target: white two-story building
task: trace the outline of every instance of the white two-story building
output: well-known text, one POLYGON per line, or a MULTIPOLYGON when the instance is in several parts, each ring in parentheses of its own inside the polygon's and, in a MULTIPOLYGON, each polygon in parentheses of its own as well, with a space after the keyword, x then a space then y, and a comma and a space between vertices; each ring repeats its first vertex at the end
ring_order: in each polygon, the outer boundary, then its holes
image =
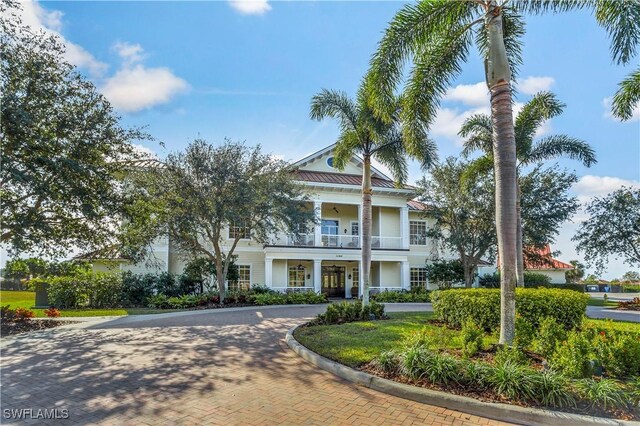
MULTIPOLYGON (((340 171, 333 167, 333 145, 293 163, 296 180, 307 188, 313 200, 313 206, 320 220, 312 233, 296 236, 276 235, 266 245, 247 238, 242 239, 235 250, 240 278, 236 286, 243 288, 260 284, 282 291, 312 291, 325 293, 330 297, 359 297, 362 293, 361 237, 360 226, 362 220, 361 193, 362 163, 358 157, 353 157, 344 170, 340 171)), ((372 174, 373 197, 371 291, 408 289, 413 286, 427 287, 425 262, 436 257, 438 247, 425 235, 431 221, 425 215, 427 208, 424 204, 411 200, 416 196, 413 186, 396 187, 392 179, 373 167, 372 174)), ((157 241, 153 251, 160 267, 150 270, 143 264, 135 265, 115 256, 108 259, 94 259, 94 269, 111 267, 140 273, 165 271, 179 275, 187 261, 172 245, 168 237, 157 241)), ((239 232, 248 234, 247 230, 240 228, 227 229, 229 241, 239 232)))

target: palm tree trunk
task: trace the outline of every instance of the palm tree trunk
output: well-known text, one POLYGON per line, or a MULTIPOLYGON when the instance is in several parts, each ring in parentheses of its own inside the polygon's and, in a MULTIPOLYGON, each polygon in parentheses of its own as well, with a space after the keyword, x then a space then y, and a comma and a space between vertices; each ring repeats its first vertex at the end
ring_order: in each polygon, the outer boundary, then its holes
POLYGON ((523 247, 523 231, 522 227, 521 206, 521 193, 519 183, 517 185, 516 214, 517 216, 517 223, 516 258, 517 287, 524 287, 524 270, 523 247))
POLYGON ((487 82, 491 97, 491 105, 493 132, 494 170, 495 176, 496 224, 501 279, 500 336, 499 343, 511 345, 515 335, 516 240, 517 227, 516 208, 516 156, 514 126, 512 112, 512 100, 510 84, 511 75, 504 44, 501 13, 493 1, 486 15, 485 25, 489 36, 488 51, 485 67, 487 82))
POLYGON ((363 163, 362 194, 362 257, 363 291, 363 306, 367 306, 369 302, 370 273, 371 265, 371 241, 372 219, 372 198, 371 175, 371 159, 369 155, 365 155, 363 163))

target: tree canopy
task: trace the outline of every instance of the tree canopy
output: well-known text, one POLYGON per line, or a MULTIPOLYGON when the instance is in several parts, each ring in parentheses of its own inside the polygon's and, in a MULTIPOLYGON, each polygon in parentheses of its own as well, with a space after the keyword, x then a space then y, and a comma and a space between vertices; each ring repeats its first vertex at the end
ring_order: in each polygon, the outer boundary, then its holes
POLYGON ((627 264, 634 267, 640 267, 640 189, 623 187, 601 198, 597 196, 585 209, 590 218, 581 223, 580 227, 573 239, 578 243, 576 248, 579 253, 584 253, 585 262, 590 266, 594 265, 599 273, 606 268, 607 261, 610 256, 621 258, 627 264))
POLYGON ((203 140, 195 140, 184 151, 170 154, 165 161, 154 166, 131 171, 129 189, 136 201, 131 207, 128 221, 124 224, 122 234, 125 251, 136 260, 143 260, 154 239, 167 234, 172 245, 188 259, 207 258, 214 263, 220 296, 224 298, 224 287, 235 251, 241 239, 250 239, 259 243, 267 243, 277 232, 305 233, 316 218, 309 197, 294 180, 287 163, 272 156, 262 153, 260 147, 251 147, 227 140, 217 147, 203 140))
POLYGON ((22 24, 17 16, 18 4, 3 2, 0 58, 2 71, 0 75, 1 109, 1 141, 0 196, 2 200, 0 242, 15 253, 28 251, 49 255, 61 255, 73 248, 89 249, 104 245, 110 240, 118 224, 125 201, 118 181, 124 162, 139 156, 132 141, 148 138, 141 130, 122 128, 108 101, 70 64, 63 59, 64 46, 56 36, 34 31, 22 24))

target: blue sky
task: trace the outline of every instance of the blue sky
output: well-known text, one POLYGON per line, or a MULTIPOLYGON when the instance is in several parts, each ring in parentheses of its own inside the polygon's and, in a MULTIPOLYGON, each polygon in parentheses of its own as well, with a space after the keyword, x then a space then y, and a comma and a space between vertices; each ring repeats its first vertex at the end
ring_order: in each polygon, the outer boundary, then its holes
MULTIPOLYGON (((24 22, 62 34, 68 46, 68 56, 110 99, 127 126, 143 126, 167 148, 163 148, 156 142, 143 144, 160 156, 183 147, 197 136, 215 143, 226 137, 262 145, 266 151, 294 160, 334 142, 338 130, 335 122, 312 122, 308 117, 310 97, 322 88, 342 89, 353 95, 385 27, 402 2, 307 2, 262 0, 254 2, 53 2, 25 3, 24 22)), ((595 148, 599 163, 589 170, 569 160, 559 164, 574 170, 582 178, 571 191, 583 201, 613 191, 621 185, 640 185, 640 110, 633 121, 622 123, 611 119, 604 104, 630 69, 613 65, 610 58, 608 37, 587 12, 528 18, 518 102, 526 102, 536 90, 551 89, 567 105, 564 115, 544 125, 545 134, 564 133, 587 140, 595 148)), ((475 51, 444 103, 432 130, 441 158, 460 153, 460 141, 455 134, 461 121, 471 113, 488 110, 482 63, 475 51)), ((565 224, 554 248, 562 251, 561 260, 577 258, 570 239, 576 224, 565 224)), ((614 260, 606 276, 612 279, 630 268, 614 260)), ((411 177, 417 179, 421 172, 413 165, 411 177)))

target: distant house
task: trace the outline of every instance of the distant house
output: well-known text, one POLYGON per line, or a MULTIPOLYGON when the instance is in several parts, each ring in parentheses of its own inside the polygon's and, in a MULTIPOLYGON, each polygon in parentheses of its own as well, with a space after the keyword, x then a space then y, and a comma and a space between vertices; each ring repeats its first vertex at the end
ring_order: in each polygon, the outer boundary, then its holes
POLYGON ((563 262, 552 257, 550 245, 546 245, 544 249, 539 250, 535 253, 539 259, 535 261, 525 259, 525 271, 543 274, 551 278, 551 283, 556 284, 562 284, 566 283, 565 273, 569 270, 574 269, 573 265, 563 262))

